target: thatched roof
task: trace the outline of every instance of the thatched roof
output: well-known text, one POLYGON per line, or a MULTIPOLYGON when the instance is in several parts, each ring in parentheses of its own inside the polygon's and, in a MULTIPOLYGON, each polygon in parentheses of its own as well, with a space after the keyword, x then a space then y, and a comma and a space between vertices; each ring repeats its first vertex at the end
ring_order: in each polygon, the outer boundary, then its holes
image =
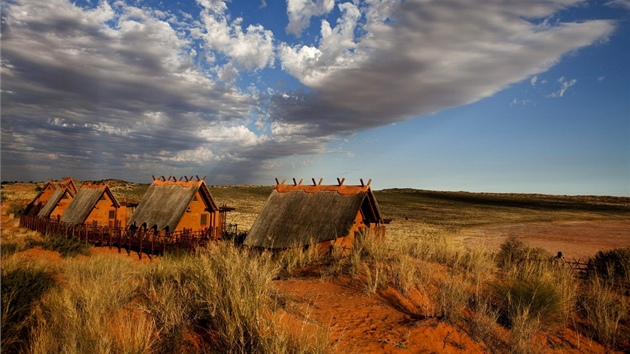
POLYGON ((77 193, 76 185, 72 177, 64 177, 62 181, 58 181, 48 180, 36 196, 27 206, 25 210, 25 215, 33 215, 38 214, 41 210, 36 210, 35 205, 39 204, 46 203, 46 200, 41 200, 42 196, 46 191, 48 189, 56 190, 60 188, 66 188, 71 191, 73 195, 77 193))
POLYGON ((144 194, 138 206, 131 217, 127 222, 127 226, 141 227, 145 223, 147 228, 155 227, 159 232, 167 227, 169 231, 174 231, 198 190, 207 209, 212 212, 218 210, 203 180, 197 181, 166 181, 154 180, 152 184, 144 194))
POLYGON ((74 194, 70 190, 64 187, 65 188, 59 188, 55 190, 47 202, 44 206, 39 212, 37 216, 43 218, 49 218, 54 209, 61 200, 66 193, 71 196, 74 194))
POLYGON ((374 223, 382 223, 379 209, 373 194, 369 186, 289 186, 280 184, 272 192, 260 212, 244 242, 246 245, 267 248, 288 248, 301 246, 347 236, 351 229, 358 213, 362 211, 366 221, 374 223))
POLYGON ((114 207, 118 208, 119 205, 116 199, 107 185, 96 185, 88 184, 82 186, 61 217, 61 221, 72 224, 80 224, 85 222, 93 208, 94 208, 103 194, 107 194, 112 201, 114 207))

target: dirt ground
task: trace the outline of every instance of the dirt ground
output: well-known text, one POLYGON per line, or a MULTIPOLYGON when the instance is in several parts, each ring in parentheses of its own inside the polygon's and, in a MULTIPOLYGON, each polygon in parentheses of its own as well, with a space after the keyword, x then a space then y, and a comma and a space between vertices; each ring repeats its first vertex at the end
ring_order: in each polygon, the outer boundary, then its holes
POLYGON ((566 260, 580 260, 584 261, 593 256, 599 251, 617 248, 630 247, 630 221, 588 221, 554 222, 515 224, 501 225, 464 230, 459 235, 465 245, 483 245, 496 252, 508 236, 515 236, 527 243, 531 247, 540 247, 555 255, 560 250, 566 260))
MULTIPOLYGON (((462 328, 466 328, 466 323, 458 323, 457 327, 435 318, 422 318, 411 314, 404 309, 423 301, 419 294, 408 296, 411 300, 402 298, 391 287, 374 295, 367 295, 348 279, 324 280, 315 278, 279 280, 276 284, 282 293, 299 306, 300 313, 307 315, 307 320, 328 332, 335 345, 335 353, 486 353, 491 352, 482 344, 470 337, 462 328)), ((558 332, 542 332, 533 339, 541 353, 609 353, 603 346, 586 338, 571 330, 566 329, 558 332)), ((293 321, 305 331, 304 322, 299 319, 293 321)), ((507 353, 509 348, 504 348, 507 353)))

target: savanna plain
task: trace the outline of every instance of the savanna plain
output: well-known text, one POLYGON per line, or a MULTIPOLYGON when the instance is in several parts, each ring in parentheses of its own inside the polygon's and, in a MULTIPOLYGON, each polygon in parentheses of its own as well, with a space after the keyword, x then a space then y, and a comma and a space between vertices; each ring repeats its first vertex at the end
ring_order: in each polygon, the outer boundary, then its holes
MULTIPOLYGON (((19 214, 44 183, 2 182, 2 233, 0 243, 2 258, 2 353, 591 353, 630 352, 630 198, 621 197, 496 194, 395 189, 374 191, 384 218, 391 219, 384 240, 369 234, 359 236, 351 253, 343 255, 335 249, 325 255, 316 254, 315 248, 296 248, 277 253, 249 250, 229 240, 216 241, 192 254, 169 254, 151 259, 123 250, 89 246, 75 240, 54 238, 19 227, 19 214)), ((268 186, 209 186, 216 202, 237 208, 227 218, 243 235, 251 226, 272 188, 268 186)), ((118 199, 140 198, 149 185, 108 180, 110 187, 118 199)))

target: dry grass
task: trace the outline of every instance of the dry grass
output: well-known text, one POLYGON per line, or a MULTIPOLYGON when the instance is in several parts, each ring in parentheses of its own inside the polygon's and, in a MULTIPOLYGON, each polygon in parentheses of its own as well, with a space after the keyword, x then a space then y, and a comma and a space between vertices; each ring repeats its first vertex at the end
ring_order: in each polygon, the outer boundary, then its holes
POLYGON ((629 319, 630 302, 628 297, 617 292, 611 285, 607 284, 605 279, 594 278, 589 280, 586 286, 586 290, 580 295, 580 304, 591 328, 593 337, 597 338, 600 342, 614 348, 620 336, 620 323, 624 320, 629 319))

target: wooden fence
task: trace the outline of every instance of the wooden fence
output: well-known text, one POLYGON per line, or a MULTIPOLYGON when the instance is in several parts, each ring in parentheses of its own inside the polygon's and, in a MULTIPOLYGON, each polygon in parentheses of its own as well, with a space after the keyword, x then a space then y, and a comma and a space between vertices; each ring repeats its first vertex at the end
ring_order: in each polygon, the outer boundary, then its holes
POLYGON ((99 246, 117 247, 120 253, 124 248, 129 255, 131 251, 136 251, 141 259, 143 253, 147 254, 150 258, 154 255, 159 255, 169 252, 185 251, 189 253, 213 240, 221 238, 223 233, 219 227, 207 228, 200 230, 185 229, 181 231, 171 232, 157 232, 153 229, 146 230, 140 229, 129 229, 121 226, 119 222, 106 225, 100 225, 95 222, 88 224, 68 224, 58 220, 41 218, 36 216, 21 215, 20 226, 39 232, 44 235, 59 237, 76 238, 88 244, 99 246))

